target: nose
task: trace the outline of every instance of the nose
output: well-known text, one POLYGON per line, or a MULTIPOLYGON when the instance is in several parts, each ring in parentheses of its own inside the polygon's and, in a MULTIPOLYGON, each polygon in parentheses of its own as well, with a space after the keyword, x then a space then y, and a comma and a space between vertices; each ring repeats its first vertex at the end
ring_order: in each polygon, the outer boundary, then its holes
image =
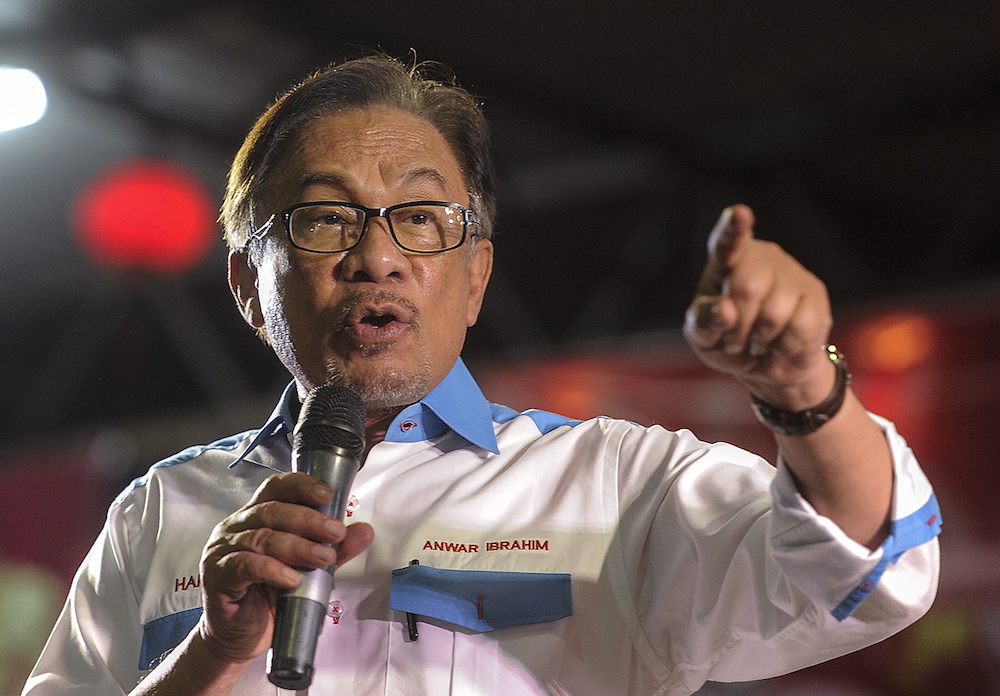
POLYGON ((352 282, 381 282, 394 279, 401 280, 408 275, 410 268, 409 257, 395 244, 388 227, 388 221, 384 218, 374 216, 369 218, 366 228, 359 243, 347 252, 340 265, 341 272, 345 280, 352 282))

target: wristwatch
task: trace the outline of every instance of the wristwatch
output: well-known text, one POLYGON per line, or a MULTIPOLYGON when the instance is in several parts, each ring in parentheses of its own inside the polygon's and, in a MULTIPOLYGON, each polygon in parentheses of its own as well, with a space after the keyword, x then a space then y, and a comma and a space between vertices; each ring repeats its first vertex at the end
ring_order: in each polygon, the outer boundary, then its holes
POLYGON ((756 417, 774 432, 786 435, 805 435, 814 432, 834 417, 843 405, 847 388, 851 381, 844 356, 832 345, 827 345, 824 349, 828 357, 836 366, 836 379, 832 392, 822 403, 815 407, 797 412, 783 410, 773 406, 751 394, 751 404, 756 417))

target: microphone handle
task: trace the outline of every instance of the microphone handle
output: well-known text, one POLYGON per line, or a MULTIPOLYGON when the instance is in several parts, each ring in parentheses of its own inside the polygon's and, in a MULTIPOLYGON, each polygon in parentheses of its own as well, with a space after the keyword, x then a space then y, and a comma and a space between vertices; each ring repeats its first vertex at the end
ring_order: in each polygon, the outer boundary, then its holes
MULTIPOLYGON (((266 669, 269 680, 278 687, 290 690, 305 690, 311 683, 314 669, 313 665, 318 637, 323 627, 330 596, 334 585, 333 576, 335 564, 327 567, 306 571, 300 571, 301 581, 298 587, 284 592, 277 600, 272 647, 268 653, 266 669)), ((292 469, 310 474, 330 486, 335 492, 329 503, 316 509, 331 517, 343 520, 352 483, 360 467, 359 458, 337 445, 293 452, 292 469)))

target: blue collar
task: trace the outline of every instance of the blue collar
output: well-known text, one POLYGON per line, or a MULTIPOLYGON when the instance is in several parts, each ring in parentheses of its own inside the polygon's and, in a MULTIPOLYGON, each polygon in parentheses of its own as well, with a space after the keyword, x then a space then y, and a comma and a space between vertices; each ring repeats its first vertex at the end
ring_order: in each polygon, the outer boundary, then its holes
MULTIPOLYGON (((495 453, 499 453, 493 426, 491 407, 460 357, 449 373, 432 391, 419 401, 403 409, 389 425, 384 440, 390 442, 417 442, 442 436, 450 429, 473 445, 495 453)), ((286 388, 271 414, 242 455, 229 466, 235 466, 269 437, 293 432, 300 406, 295 383, 291 382, 286 388)))
POLYGON ((390 442, 416 442, 440 436, 450 429, 473 445, 497 454, 499 451, 494 431, 491 407, 460 357, 447 376, 424 398, 401 411, 389 426, 384 439, 390 442))

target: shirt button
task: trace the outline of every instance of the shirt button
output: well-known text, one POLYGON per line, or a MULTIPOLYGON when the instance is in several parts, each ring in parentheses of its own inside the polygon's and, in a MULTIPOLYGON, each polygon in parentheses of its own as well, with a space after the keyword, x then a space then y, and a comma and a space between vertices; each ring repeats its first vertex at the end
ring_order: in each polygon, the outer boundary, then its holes
POLYGON ((329 602, 326 613, 330 617, 334 624, 338 624, 343 614, 344 610, 343 604, 340 600, 334 599, 329 602))

